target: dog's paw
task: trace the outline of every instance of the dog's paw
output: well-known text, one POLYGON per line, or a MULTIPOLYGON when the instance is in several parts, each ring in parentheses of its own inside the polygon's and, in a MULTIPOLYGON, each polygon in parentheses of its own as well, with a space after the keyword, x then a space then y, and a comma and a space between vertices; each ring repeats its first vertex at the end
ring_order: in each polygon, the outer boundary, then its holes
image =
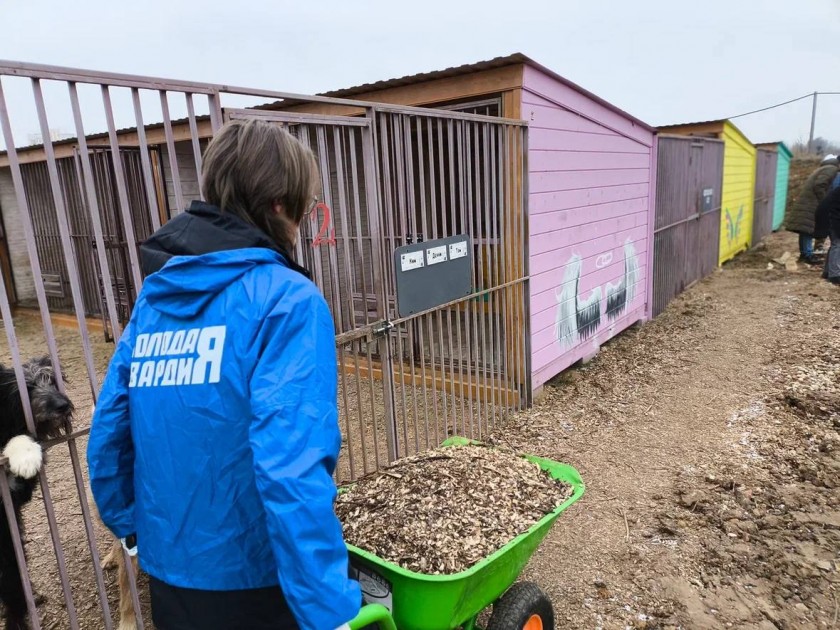
POLYGON ((129 619, 121 619, 118 626, 117 630, 137 630, 137 626, 136 621, 133 616, 129 619))
POLYGON ((15 475, 27 479, 35 477, 38 473, 41 467, 43 460, 43 456, 41 446, 28 435, 18 435, 13 438, 6 444, 2 454, 8 459, 10 471, 15 475))
POLYGON ((121 545, 117 540, 112 545, 108 553, 101 562, 100 565, 103 570, 108 571, 117 569, 119 565, 119 561, 122 551, 121 545))

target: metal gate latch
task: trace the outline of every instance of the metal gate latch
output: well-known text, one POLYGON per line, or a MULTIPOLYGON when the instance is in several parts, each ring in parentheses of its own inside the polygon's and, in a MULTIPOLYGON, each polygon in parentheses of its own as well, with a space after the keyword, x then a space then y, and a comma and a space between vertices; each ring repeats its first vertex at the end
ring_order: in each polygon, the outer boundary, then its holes
POLYGON ((388 320, 384 320, 373 325, 371 330, 374 336, 378 338, 382 337, 388 334, 394 327, 393 323, 388 320))

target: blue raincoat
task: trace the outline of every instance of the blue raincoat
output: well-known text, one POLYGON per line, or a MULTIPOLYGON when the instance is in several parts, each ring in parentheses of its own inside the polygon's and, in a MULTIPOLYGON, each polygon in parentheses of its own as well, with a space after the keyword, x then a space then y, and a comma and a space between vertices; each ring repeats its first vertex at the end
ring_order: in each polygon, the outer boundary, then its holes
POLYGON ((315 286, 278 252, 262 246, 171 257, 162 269, 146 279, 129 323, 118 344, 97 403, 88 445, 91 489, 103 521, 117 538, 137 533, 140 564, 147 573, 172 586, 206 590, 238 590, 279 585, 302 629, 332 630, 356 615, 362 598, 356 583, 348 579, 348 556, 333 508, 336 490, 332 477, 340 445, 336 403, 337 368, 333 324, 327 305, 315 286))

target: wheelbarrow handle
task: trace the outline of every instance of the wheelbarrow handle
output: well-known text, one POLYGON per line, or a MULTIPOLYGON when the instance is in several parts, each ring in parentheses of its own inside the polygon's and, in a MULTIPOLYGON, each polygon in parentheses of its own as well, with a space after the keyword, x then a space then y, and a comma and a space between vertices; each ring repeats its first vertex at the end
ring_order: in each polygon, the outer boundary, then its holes
POLYGON ((396 626, 390 613, 384 606, 377 604, 363 606, 357 616, 349 622, 350 630, 358 630, 374 624, 381 630, 397 630, 396 626))

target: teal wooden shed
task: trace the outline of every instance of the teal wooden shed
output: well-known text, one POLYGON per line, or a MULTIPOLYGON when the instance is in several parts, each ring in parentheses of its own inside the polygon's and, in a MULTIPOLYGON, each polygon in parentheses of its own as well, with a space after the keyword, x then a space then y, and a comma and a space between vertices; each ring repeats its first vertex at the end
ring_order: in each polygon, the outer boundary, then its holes
POLYGON ((775 194, 772 229, 776 231, 780 229, 783 223, 785 215, 790 167, 790 163, 792 156, 792 152, 782 141, 778 142, 764 143, 756 146, 763 149, 776 149, 778 156, 777 162, 775 194))

